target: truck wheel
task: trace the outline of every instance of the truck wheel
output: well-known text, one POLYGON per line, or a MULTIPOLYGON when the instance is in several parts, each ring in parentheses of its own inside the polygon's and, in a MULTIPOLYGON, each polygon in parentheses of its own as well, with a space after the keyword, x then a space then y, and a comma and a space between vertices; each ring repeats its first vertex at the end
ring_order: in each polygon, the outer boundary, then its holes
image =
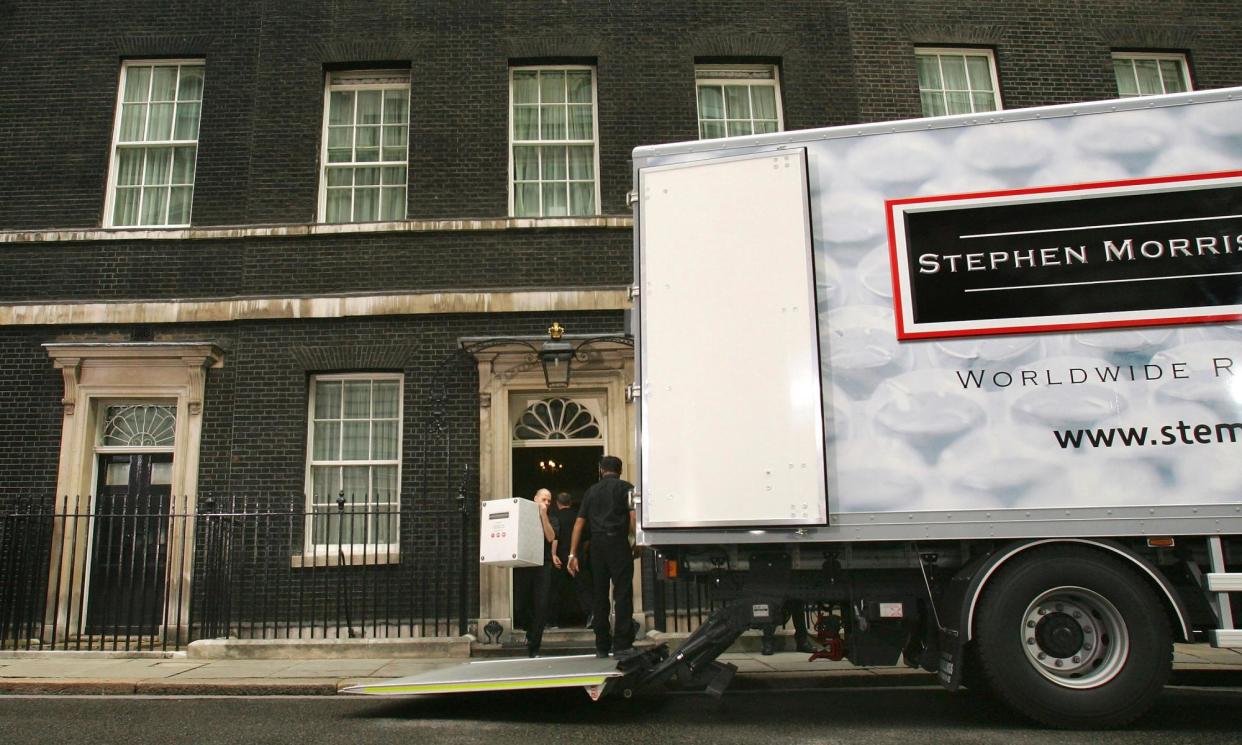
POLYGON ((1172 668, 1172 639, 1166 611, 1148 584, 1130 566, 1101 552, 1079 547, 1057 547, 1034 550, 1015 559, 987 583, 975 622, 977 658, 986 684, 1010 707, 1039 722, 1056 728, 1100 728, 1124 726, 1145 712, 1164 685, 1172 668))

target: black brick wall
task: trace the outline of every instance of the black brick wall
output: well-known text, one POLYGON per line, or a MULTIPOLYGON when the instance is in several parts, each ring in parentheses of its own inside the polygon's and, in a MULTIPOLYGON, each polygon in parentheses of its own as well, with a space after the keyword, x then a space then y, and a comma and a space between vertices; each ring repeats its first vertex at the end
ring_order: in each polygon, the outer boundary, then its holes
POLYGON ((915 116, 919 110, 911 48, 919 44, 978 44, 996 49, 1005 103, 1010 108, 1114 96, 1108 53, 1117 47, 1187 51, 1200 89, 1242 84, 1242 61, 1233 48, 1242 31, 1242 10, 1234 0, 1079 2, 1075 0, 984 0, 955 6, 927 0, 672 3, 395 2, 343 3, 332 1, 180 3, 157 10, 147 2, 61 1, 13 4, 0 31, 0 129, 0 230, 100 225, 120 59, 124 57, 205 57, 207 73, 193 220, 197 226, 302 222, 314 220, 325 67, 394 62, 412 65, 411 217, 496 216, 507 212, 507 66, 513 61, 565 58, 592 60, 598 65, 603 212, 624 214, 623 196, 629 187, 628 154, 634 146, 694 137, 693 71, 695 59, 776 59, 781 68, 787 127, 800 128, 915 116))

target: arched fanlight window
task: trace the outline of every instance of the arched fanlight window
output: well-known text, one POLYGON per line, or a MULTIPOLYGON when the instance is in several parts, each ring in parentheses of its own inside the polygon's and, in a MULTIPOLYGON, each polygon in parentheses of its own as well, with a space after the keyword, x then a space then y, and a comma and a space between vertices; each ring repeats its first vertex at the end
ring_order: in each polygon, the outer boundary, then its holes
POLYGON ((171 447, 174 443, 176 416, 175 405, 141 404, 133 405, 113 405, 107 406, 103 423, 100 444, 104 446, 143 447, 171 447))
POLYGON ((548 398, 531 402, 519 418, 514 428, 513 435, 514 440, 542 440, 597 439, 601 437, 601 430, 598 420, 587 408, 572 400, 564 398, 548 398))

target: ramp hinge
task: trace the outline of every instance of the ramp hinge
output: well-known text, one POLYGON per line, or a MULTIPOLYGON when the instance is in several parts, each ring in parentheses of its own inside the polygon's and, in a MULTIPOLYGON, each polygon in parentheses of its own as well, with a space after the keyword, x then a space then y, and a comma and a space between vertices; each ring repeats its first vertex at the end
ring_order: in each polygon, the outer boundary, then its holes
POLYGON ((625 203, 628 208, 632 208, 634 204, 638 203, 639 199, 636 190, 631 190, 626 192, 625 199, 625 203))
POLYGON ((633 383, 626 386, 625 393, 626 402, 631 403, 635 400, 641 397, 641 387, 637 384, 633 383))

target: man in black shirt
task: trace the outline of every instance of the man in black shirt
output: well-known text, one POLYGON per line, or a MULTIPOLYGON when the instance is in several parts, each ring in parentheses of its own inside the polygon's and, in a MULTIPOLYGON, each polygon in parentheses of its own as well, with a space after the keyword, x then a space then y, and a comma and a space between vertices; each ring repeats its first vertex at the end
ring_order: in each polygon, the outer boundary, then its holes
POLYGON ((534 500, 538 508, 543 536, 543 565, 534 569, 532 621, 527 632, 528 655, 533 658, 539 655, 544 628, 546 623, 552 577, 554 549, 557 531, 557 517, 550 509, 551 501, 551 492, 546 489, 539 489, 536 493, 534 500))
MULTIPOLYGON (((580 508, 574 504, 569 493, 561 492, 556 495, 553 511, 557 520, 555 551, 553 558, 552 584, 550 594, 548 616, 549 622, 559 625, 560 607, 560 600, 565 590, 565 585, 569 584, 573 590, 588 628, 593 626, 591 616, 593 605, 590 581, 590 573, 585 566, 580 566, 579 575, 571 576, 568 572, 568 557, 572 540, 572 533, 580 508)), ((583 546, 580 550, 585 551, 587 547, 583 546)))
POLYGON ((634 635, 632 587, 633 571, 633 554, 629 538, 635 529, 635 514, 632 501, 633 485, 619 478, 622 467, 622 461, 614 456, 604 456, 599 463, 600 481, 587 490, 574 526, 568 558, 570 574, 576 576, 579 571, 577 555, 585 532, 590 534, 594 605, 593 616, 597 656, 607 657, 611 648, 619 656, 631 651, 634 635), (608 625, 610 582, 615 616, 615 631, 611 634, 608 625))

